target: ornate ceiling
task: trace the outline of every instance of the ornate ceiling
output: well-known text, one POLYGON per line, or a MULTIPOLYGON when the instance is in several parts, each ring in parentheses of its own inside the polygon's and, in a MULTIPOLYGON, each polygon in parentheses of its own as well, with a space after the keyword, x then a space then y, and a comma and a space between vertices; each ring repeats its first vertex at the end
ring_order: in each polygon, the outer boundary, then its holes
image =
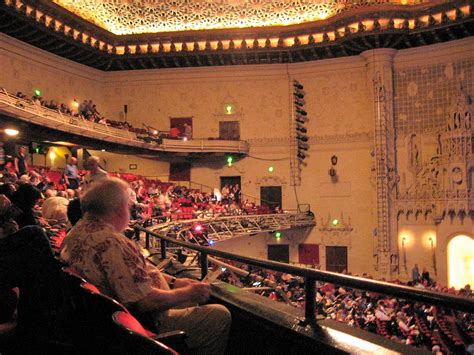
POLYGON ((326 19, 345 11, 358 7, 371 7, 382 4, 400 4, 404 5, 427 2, 422 0, 358 0, 354 1, 340 0, 197 0, 93 0, 86 1, 67 0, 52 0, 57 4, 77 15, 116 35, 170 32, 179 31, 259 27, 282 26, 292 25, 326 19))
POLYGON ((379 48, 405 49, 464 38, 474 35, 474 13, 471 0, 435 0, 427 2, 423 0, 325 0, 198 0, 0 0, 0 32, 71 60, 105 71, 258 64, 291 63, 358 55, 364 51, 379 48), (75 4, 82 10, 86 9, 95 15, 95 20, 120 25, 121 34, 131 30, 164 31, 168 32, 140 33, 117 35, 66 9, 55 2, 75 4), (260 27, 234 28, 243 25, 260 27), (194 30, 208 25, 207 30, 194 30), (225 28, 211 28, 216 25, 225 28))

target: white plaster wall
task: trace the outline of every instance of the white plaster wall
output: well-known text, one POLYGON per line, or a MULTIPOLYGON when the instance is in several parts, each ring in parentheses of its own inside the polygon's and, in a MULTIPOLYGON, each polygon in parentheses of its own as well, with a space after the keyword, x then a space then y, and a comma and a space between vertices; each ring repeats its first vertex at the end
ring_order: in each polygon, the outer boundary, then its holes
POLYGON ((106 104, 102 95, 103 77, 102 72, 65 59, 31 46, 0 33, 0 87, 6 88, 10 93, 22 92, 28 96, 33 96, 35 88, 40 90, 44 99, 68 104, 72 109, 73 100, 80 102, 85 99, 93 99, 99 110, 106 104))

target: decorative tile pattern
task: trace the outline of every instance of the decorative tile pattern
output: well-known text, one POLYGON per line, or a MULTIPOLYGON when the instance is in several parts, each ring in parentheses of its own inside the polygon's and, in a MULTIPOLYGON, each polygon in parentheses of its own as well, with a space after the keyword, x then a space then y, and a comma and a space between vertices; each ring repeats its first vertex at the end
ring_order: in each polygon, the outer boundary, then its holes
POLYGON ((277 1, 265 0, 122 0, 92 0, 88 1, 68 0, 53 0, 54 2, 81 17, 117 35, 211 29, 280 26, 297 24, 325 19, 350 9, 388 3, 410 5, 423 2, 423 0, 322 0, 318 1, 300 0, 281 0, 277 1))
POLYGON ((394 71, 394 113, 396 130, 398 135, 436 132, 443 128, 447 118, 452 111, 453 101, 457 98, 460 85, 469 94, 474 94, 474 60, 461 61, 428 66, 428 65, 414 67, 394 71))

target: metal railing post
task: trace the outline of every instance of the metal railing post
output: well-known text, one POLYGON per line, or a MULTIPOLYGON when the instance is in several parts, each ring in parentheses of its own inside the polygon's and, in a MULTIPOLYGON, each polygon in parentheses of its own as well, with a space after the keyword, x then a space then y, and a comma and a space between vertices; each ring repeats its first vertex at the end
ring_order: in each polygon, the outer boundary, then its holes
POLYGON ((146 249, 150 249, 150 235, 147 231, 145 234, 145 245, 146 249))
POLYGON ((316 308, 315 285, 315 279, 310 277, 305 277, 305 295, 306 293, 305 302, 305 324, 316 324, 316 308))
MULTIPOLYGON (((140 230, 138 228, 134 228, 134 237, 136 241, 140 241, 140 230)), ((149 247, 149 245, 147 245, 147 250, 149 247)), ((148 237, 147 239, 149 239, 148 237)))
POLYGON ((335 284, 345 287, 367 291, 380 294, 384 294, 415 302, 421 302, 436 305, 440 305, 460 311, 470 313, 474 313, 474 300, 467 297, 452 295, 426 290, 422 290, 407 286, 396 285, 385 282, 330 272, 292 266, 292 265, 235 254, 179 240, 173 237, 165 235, 166 231, 161 229, 161 234, 156 232, 150 231, 139 225, 135 227, 145 233, 147 238, 154 237, 165 240, 173 245, 196 251, 197 253, 195 258, 199 257, 201 262, 201 271, 203 277, 207 275, 209 256, 233 260, 259 268, 269 269, 294 275, 305 277, 305 293, 306 297, 305 312, 305 319, 300 322, 304 325, 315 325, 318 318, 316 311, 317 306, 315 297, 316 289, 316 280, 323 282, 335 284))
POLYGON ((200 253, 201 272, 201 279, 204 279, 208 273, 208 254, 203 252, 200 253))
POLYGON ((161 250, 161 257, 162 259, 166 259, 166 255, 167 241, 163 239, 160 240, 161 250))

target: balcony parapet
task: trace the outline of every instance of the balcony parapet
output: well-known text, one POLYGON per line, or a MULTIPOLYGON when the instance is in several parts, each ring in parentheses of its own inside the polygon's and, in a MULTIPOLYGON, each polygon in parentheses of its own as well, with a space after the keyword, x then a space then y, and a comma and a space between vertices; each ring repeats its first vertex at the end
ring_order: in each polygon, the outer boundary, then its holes
POLYGON ((54 110, 34 104, 27 100, 19 98, 9 93, 4 89, 0 91, 0 114, 2 114, 24 122, 35 124, 40 126, 75 135, 146 150, 150 152, 191 153, 223 153, 248 154, 249 150, 249 145, 247 141, 233 140, 209 139, 191 139, 186 141, 177 139, 163 139, 160 143, 156 142, 147 143, 137 137, 135 133, 130 131, 114 127, 104 124, 91 122, 83 118, 62 113, 58 110, 54 110))

